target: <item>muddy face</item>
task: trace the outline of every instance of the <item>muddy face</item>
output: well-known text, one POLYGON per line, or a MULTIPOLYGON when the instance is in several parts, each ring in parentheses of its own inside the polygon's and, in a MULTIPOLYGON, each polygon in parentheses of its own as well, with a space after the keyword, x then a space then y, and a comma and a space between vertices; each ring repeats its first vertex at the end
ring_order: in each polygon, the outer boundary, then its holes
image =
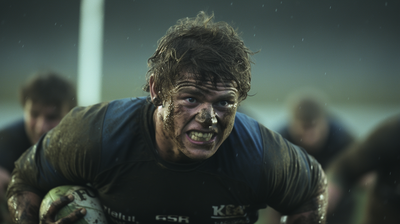
POLYGON ((218 83, 216 86, 208 82, 199 84, 199 82, 187 76, 178 82, 175 87, 171 92, 171 97, 164 105, 157 108, 155 117, 156 129, 156 141, 161 155, 164 159, 176 162, 181 162, 206 159, 213 155, 222 143, 229 135, 233 127, 238 101, 238 92, 233 83, 218 83))

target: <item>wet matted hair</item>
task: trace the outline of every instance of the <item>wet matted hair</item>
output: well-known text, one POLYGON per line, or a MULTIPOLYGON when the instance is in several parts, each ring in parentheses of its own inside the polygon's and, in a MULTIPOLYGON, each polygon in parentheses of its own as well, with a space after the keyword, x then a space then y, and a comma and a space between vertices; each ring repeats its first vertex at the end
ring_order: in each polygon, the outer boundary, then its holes
POLYGON ((202 11, 194 18, 185 18, 178 20, 176 24, 168 29, 166 33, 158 42, 158 47, 154 54, 148 60, 148 71, 146 75, 146 83, 142 90, 149 92, 150 88, 149 83, 151 75, 154 75, 154 80, 155 90, 161 102, 166 100, 174 86, 176 81, 180 78, 183 72, 187 72, 193 74, 195 79, 201 82, 206 81, 210 81, 215 85, 219 82, 236 82, 239 95, 239 101, 244 101, 251 86, 251 55, 256 54, 245 46, 237 31, 233 29, 230 25, 223 21, 217 22, 213 21, 214 14, 208 15, 202 11))

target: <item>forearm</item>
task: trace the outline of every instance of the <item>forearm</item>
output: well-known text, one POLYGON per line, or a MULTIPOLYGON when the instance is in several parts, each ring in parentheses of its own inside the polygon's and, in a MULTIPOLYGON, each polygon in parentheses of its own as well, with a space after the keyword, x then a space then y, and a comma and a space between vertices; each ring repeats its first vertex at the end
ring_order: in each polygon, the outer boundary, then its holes
POLYGON ((292 214, 287 216, 286 219, 286 224, 325 224, 326 220, 327 205, 328 199, 328 192, 326 186, 320 186, 322 187, 321 191, 322 193, 303 205, 299 208, 295 210, 297 210, 296 214, 292 214))
POLYGON ((13 222, 17 224, 35 224, 39 223, 39 214, 40 204, 42 199, 36 194, 32 192, 25 191, 20 193, 13 195, 8 199, 8 206, 11 217, 13 222))

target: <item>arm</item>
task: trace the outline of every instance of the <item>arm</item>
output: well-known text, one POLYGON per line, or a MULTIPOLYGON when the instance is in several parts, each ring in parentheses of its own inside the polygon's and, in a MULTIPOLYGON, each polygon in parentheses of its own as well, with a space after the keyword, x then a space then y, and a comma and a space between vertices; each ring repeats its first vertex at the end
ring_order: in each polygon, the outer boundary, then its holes
MULTIPOLYGON (((39 207, 42 198, 48 191, 57 186, 66 185, 84 185, 89 182, 93 181, 99 161, 98 153, 94 149, 100 149, 101 144, 99 131, 95 130, 101 130, 101 116, 99 120, 96 112, 98 108, 94 107, 84 109, 75 109, 71 115, 64 117, 60 124, 40 139, 38 143, 25 152, 15 163, 16 167, 13 172, 12 179, 7 192, 8 203, 11 215, 17 221, 21 223, 28 222, 29 219, 36 224, 39 219, 39 207), (99 121, 96 126, 92 121, 94 120, 99 121)), ((49 209, 49 215, 56 211, 60 207, 59 204, 63 205, 68 204, 69 200, 63 199, 54 205, 55 209, 49 209)))
POLYGON ((285 223, 290 224, 306 224, 310 223, 321 224, 325 223, 326 219, 326 215, 328 199, 328 190, 326 185, 326 181, 325 176, 319 184, 319 189, 320 194, 313 198, 296 209, 296 212, 293 212, 293 214, 287 216, 285 223))
MULTIPOLYGON (((13 215, 12 220, 13 223, 22 224, 34 224, 39 223, 39 211, 40 205, 42 198, 34 193, 26 191, 27 192, 21 192, 20 194, 11 196, 8 201, 9 211, 13 215)), ((40 223, 50 223, 65 224, 72 223, 78 220, 83 217, 86 213, 85 209, 76 210, 64 218, 59 220, 55 220, 56 213, 63 207, 75 199, 70 194, 69 196, 61 197, 58 201, 53 202, 48 211, 43 217, 40 217, 40 223)))
POLYGON ((290 143, 279 135, 262 128, 263 139, 265 148, 264 157, 266 184, 266 200, 269 206, 286 216, 286 223, 294 224, 298 223, 317 224, 324 224, 326 219, 327 195, 327 181, 324 173, 319 163, 314 158, 310 156, 301 148, 290 143))
POLYGON ((12 220, 15 223, 28 224, 39 223, 39 217, 38 217, 40 205, 42 199, 36 194, 32 192, 25 191, 15 195, 11 196, 8 201, 8 205, 12 220))
MULTIPOLYGON (((35 166, 37 163, 29 163, 31 162, 28 158, 34 158, 36 153, 35 152, 36 146, 32 148, 19 159, 16 164, 16 168, 13 172, 13 176, 7 192, 8 200, 7 201, 12 223, 25 224, 42 223, 54 223, 55 214, 64 206, 74 199, 65 197, 58 200, 53 203, 45 216, 40 218, 39 215, 40 205, 42 200, 42 196, 46 191, 39 190, 41 185, 34 181, 35 177, 39 172, 39 168, 35 166), (21 163, 25 164, 21 167, 21 163)), ((65 224, 83 217, 83 214, 74 212, 67 217, 69 219, 60 220, 57 224, 65 224)))

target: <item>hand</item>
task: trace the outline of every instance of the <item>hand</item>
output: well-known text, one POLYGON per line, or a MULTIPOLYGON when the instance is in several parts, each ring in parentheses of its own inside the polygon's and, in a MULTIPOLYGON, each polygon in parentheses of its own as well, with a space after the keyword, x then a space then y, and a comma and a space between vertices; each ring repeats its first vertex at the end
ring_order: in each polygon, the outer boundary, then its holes
POLYGON ((58 212, 60 210, 69 203, 73 201, 74 199, 73 195, 67 195, 69 196, 65 196, 61 197, 57 200, 52 203, 46 213, 41 218, 40 223, 43 224, 68 224, 73 223, 78 220, 82 218, 86 213, 86 209, 82 208, 81 209, 77 209, 65 217, 58 220, 55 220, 56 215, 58 212))

